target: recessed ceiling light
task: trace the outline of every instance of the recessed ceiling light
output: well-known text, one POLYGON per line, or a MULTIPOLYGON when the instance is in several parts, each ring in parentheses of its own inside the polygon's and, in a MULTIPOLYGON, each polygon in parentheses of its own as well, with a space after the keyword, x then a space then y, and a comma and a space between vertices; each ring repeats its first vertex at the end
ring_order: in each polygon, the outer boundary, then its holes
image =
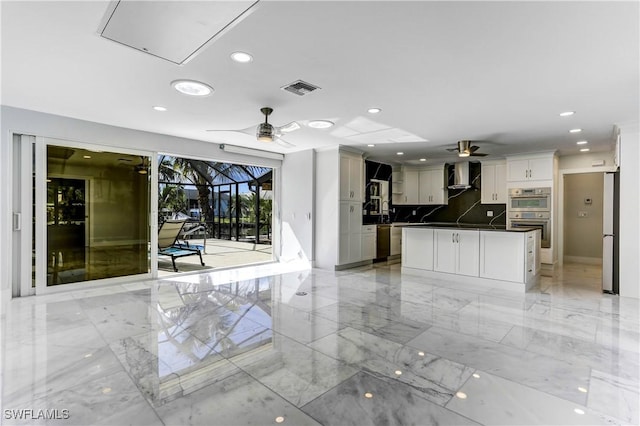
POLYGON ((562 117, 570 116, 575 114, 575 111, 566 111, 559 114, 562 117))
POLYGON ((426 158, 420 158, 419 161, 424 162, 426 161, 426 158))
POLYGON ((252 61, 253 59, 252 55, 249 54, 245 52, 237 51, 238 52, 234 52, 230 55, 232 60, 236 62, 243 63, 247 63, 252 61))
POLYGON ((176 80, 170 83, 176 90, 184 94, 192 96, 207 96, 213 93, 214 89, 210 86, 204 83, 192 80, 176 80))
POLYGON ((89 155, 83 155, 83 158, 86 159, 90 159, 93 158, 89 155))
POLYGON ((308 127, 319 129, 323 129, 331 127, 335 124, 334 123, 330 121, 326 120, 313 120, 308 123, 308 127))
POLYGON ((381 112, 382 110, 379 108, 370 108, 366 111, 368 111, 368 113, 372 114, 376 114, 381 112))
POLYGON ((402 155, 405 153, 401 152, 397 152, 397 155, 402 155))
POLYGON ((369 144, 366 146, 371 147, 375 147, 375 145, 373 144, 369 144))
POLYGON ((578 133, 582 131, 582 129, 576 128, 577 129, 573 129, 569 130, 569 133, 578 133))
POLYGON ((466 399, 467 397, 467 395, 463 392, 457 392, 456 395, 459 399, 466 399))
POLYGON ((588 148, 581 148, 580 151, 583 152, 587 152, 591 150, 588 148))
POLYGON ((159 111, 162 112, 167 111, 167 108, 163 106, 153 106, 153 108, 155 111, 159 111))
POLYGON ((577 145, 584 145, 588 143, 588 141, 584 140, 576 142, 577 145))

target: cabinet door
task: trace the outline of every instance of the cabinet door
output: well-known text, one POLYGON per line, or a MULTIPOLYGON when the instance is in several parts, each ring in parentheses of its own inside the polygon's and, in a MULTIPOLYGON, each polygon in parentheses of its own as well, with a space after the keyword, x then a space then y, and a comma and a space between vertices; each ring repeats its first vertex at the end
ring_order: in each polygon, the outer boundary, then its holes
POLYGON ((429 204, 433 204, 438 205, 447 204, 444 177, 444 171, 439 169, 428 171, 429 179, 429 191, 431 195, 429 204))
POLYGON ((376 233, 363 233, 361 239, 362 243, 361 252, 362 256, 362 260, 371 260, 375 258, 376 254, 376 233))
POLYGON ((479 276, 479 231, 470 231, 458 230, 455 237, 457 249, 457 273, 461 275, 475 276, 479 276))
POLYGON ((506 183, 506 164, 495 164, 494 185, 494 191, 496 195, 494 203, 507 204, 508 194, 506 183))
POLYGON ((425 204, 430 204, 433 193, 432 192, 431 176, 429 171, 419 171, 418 188, 419 189, 418 204, 424 205, 425 204))
POLYGON ((349 263, 358 262, 362 260, 362 235, 360 231, 349 234, 349 252, 348 261, 349 263))
POLYGON ((480 242, 480 277, 506 281, 523 282, 524 276, 523 264, 525 260, 523 236, 527 234, 521 233, 497 232, 481 231, 480 242))
POLYGON ((435 229, 434 234, 434 264, 433 266, 435 271, 452 273, 456 272, 457 243, 455 242, 456 230, 435 229))
POLYGON ((408 170, 404 172, 404 196, 405 204, 419 204, 419 172, 416 170, 408 170))
POLYGON ((507 163, 508 170, 507 171, 507 177, 508 181, 517 181, 528 180, 529 160, 508 160, 507 163))
POLYGON ((496 202, 495 197, 495 183, 496 165, 481 165, 481 204, 492 204, 496 202))
POLYGON ((356 200, 363 200, 364 195, 363 182, 363 175, 364 171, 363 167, 363 163, 361 159, 352 157, 349 163, 349 181, 350 191, 352 195, 351 199, 356 200))
POLYGON ((434 240, 433 236, 434 230, 432 229, 404 228, 402 235, 403 242, 402 247, 402 265, 407 267, 425 270, 433 270, 434 240))
POLYGON ((348 204, 350 205, 349 212, 349 228, 348 233, 361 233, 362 221, 362 215, 361 204, 357 202, 353 202, 348 204))
POLYGON ((553 159, 549 158, 534 158, 529 160, 529 180, 549 180, 553 179, 553 159))
POLYGON ((346 155, 339 155, 339 170, 340 200, 351 200, 351 186, 349 181, 350 177, 350 157, 346 155))

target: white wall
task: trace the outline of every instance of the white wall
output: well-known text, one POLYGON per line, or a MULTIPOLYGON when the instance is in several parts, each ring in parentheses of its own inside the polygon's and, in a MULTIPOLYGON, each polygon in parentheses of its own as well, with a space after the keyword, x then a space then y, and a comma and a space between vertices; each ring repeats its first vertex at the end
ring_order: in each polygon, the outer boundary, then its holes
POLYGON ((637 124, 620 128, 620 230, 619 242, 620 248, 620 260, 619 264, 620 278, 620 296, 640 298, 640 228, 639 224, 640 214, 640 132, 637 124))
POLYGON ((287 154, 282 164, 281 175, 281 212, 282 234, 282 250, 280 260, 284 262, 296 260, 313 261, 314 257, 313 247, 314 229, 314 213, 315 167, 314 169, 315 153, 312 149, 295 153, 287 154))
POLYGON ((574 169, 592 169, 592 172, 601 171, 603 167, 608 169, 614 166, 614 150, 603 152, 589 152, 572 155, 560 156, 558 166, 559 170, 574 169), (605 164, 602 166, 592 166, 593 162, 603 160, 605 164))

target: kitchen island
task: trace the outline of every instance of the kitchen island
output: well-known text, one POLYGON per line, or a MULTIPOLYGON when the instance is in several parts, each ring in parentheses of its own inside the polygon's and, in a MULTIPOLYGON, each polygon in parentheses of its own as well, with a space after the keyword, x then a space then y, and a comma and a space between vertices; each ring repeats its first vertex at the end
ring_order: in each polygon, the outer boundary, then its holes
POLYGON ((469 283, 480 286, 513 291, 525 292, 537 282, 540 269, 540 232, 536 229, 527 229, 507 230, 504 226, 440 223, 428 223, 428 224, 407 226, 402 228, 402 273, 469 283))

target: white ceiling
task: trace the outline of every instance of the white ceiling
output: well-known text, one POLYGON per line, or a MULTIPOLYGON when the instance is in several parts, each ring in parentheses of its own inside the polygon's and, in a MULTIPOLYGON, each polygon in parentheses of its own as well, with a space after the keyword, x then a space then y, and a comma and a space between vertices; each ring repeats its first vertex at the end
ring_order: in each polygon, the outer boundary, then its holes
MULTIPOLYGON (((112 2, 90 1, 2 1, 2 104, 124 127, 214 142, 221 142, 283 152, 342 144, 358 146, 373 159, 388 162, 399 161, 396 151, 404 151, 403 162, 425 157, 432 161, 456 158, 445 150, 461 139, 472 139, 490 158, 512 153, 557 149, 563 154, 579 153, 575 142, 586 138, 592 151, 611 150, 613 125, 639 121, 640 10, 638 2, 572 2, 286 1, 261 1, 249 15, 209 44, 184 65, 178 65, 109 40, 98 35, 112 2), (259 109, 265 105, 275 109, 269 121, 276 125, 319 119, 333 120, 337 125, 326 131, 304 127, 286 137, 296 148, 258 142, 246 134, 209 131, 205 129, 244 129, 263 120, 259 109), (215 94, 204 98, 191 98, 174 91, 169 82, 182 78, 199 80, 214 86, 215 94), (299 78, 322 88, 302 97, 279 89, 299 78), (237 50, 251 53, 255 59, 249 64, 233 63, 228 55, 237 50), (368 107, 382 107, 380 115, 367 114, 368 107), (428 142, 389 142, 407 137, 428 142), (559 117, 559 112, 576 110, 574 117, 559 117), (152 110, 154 104, 169 108, 165 113, 152 110), (583 128, 581 134, 568 134, 570 128, 583 128)), ((182 8, 189 8, 192 2, 182 1, 182 8)), ((166 33, 167 40, 182 35, 166 33)))

